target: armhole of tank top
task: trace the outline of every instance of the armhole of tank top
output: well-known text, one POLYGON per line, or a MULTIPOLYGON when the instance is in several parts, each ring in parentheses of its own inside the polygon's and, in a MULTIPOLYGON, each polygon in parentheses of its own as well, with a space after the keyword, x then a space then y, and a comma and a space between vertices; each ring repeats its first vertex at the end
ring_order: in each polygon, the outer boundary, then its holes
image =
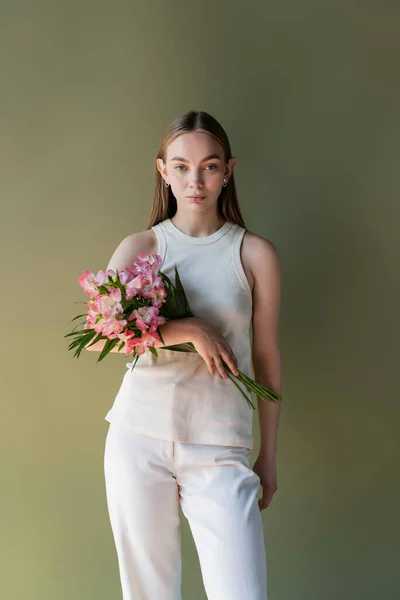
POLYGON ((238 225, 234 234, 233 249, 233 262, 236 272, 244 290, 245 290, 252 300, 252 294, 251 289, 246 276, 242 263, 240 254, 241 250, 242 241, 246 230, 238 225))
POLYGON ((156 254, 160 255, 162 259, 162 263, 164 262, 166 253, 166 242, 164 233, 160 225, 158 224, 157 224, 151 228, 154 232, 156 236, 157 242, 157 250, 156 254))

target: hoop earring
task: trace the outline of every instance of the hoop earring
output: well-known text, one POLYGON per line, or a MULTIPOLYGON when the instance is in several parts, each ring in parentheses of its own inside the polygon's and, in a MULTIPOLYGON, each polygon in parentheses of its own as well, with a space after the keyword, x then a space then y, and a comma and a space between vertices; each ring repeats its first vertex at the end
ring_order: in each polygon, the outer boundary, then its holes
POLYGON ((168 187, 169 185, 169 183, 165 181, 165 186, 168 187))
POLYGON ((224 179, 223 184, 222 183, 223 187, 226 187, 228 182, 226 182, 228 181, 224 179))

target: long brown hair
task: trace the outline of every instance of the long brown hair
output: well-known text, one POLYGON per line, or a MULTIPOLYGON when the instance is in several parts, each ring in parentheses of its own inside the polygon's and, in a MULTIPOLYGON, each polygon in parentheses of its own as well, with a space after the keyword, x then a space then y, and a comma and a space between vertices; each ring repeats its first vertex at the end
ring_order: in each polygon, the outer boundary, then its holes
MULTIPOLYGON (((196 111, 192 110, 175 119, 167 128, 162 137, 156 159, 160 158, 165 162, 168 145, 181 134, 194 131, 203 131, 213 136, 222 146, 224 150, 224 159, 226 163, 232 158, 231 149, 228 137, 225 131, 218 121, 209 114, 203 111, 196 111)), ((166 187, 163 178, 156 165, 155 170, 155 192, 149 222, 148 229, 162 221, 175 215, 178 207, 170 186, 166 187)), ((222 189, 218 199, 218 213, 226 220, 245 227, 244 221, 239 207, 233 171, 226 185, 222 189)))

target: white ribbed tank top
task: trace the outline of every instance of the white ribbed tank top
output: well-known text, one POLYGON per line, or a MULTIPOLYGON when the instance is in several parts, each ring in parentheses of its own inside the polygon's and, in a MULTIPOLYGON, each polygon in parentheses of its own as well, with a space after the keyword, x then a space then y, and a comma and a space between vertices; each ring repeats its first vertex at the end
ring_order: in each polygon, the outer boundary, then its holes
MULTIPOLYGON (((186 353, 158 348, 158 358, 147 350, 138 360, 132 372, 129 363, 120 388, 112 407, 104 418, 110 422, 119 418, 128 423, 134 431, 164 440, 194 443, 241 446, 253 449, 252 429, 253 411, 229 377, 225 381, 217 374, 211 376, 203 358, 198 353, 186 353)), ((215 325, 226 339, 233 350, 238 362, 239 369, 253 378, 250 333, 252 313, 252 294, 240 259, 240 250, 245 228, 228 221, 218 230, 209 236, 192 237, 179 230, 169 218, 152 227, 158 242, 158 254, 164 259, 160 269, 175 283, 174 265, 176 265, 193 314, 215 325)), ((250 398, 250 391, 235 378, 236 382, 250 398)))

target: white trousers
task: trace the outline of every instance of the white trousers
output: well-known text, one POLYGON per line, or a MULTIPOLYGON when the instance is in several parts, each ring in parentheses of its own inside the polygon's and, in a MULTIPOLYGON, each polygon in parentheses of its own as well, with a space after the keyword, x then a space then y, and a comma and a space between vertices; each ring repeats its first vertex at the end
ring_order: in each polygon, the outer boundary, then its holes
POLYGON ((134 432, 126 423, 115 421, 110 424, 105 443, 104 464, 107 502, 111 526, 117 552, 123 600, 181 600, 181 576, 182 572, 179 505, 188 520, 198 554, 204 586, 208 600, 267 600, 267 573, 263 526, 257 498, 260 480, 249 464, 251 451, 243 447, 197 444, 167 441, 134 432))

